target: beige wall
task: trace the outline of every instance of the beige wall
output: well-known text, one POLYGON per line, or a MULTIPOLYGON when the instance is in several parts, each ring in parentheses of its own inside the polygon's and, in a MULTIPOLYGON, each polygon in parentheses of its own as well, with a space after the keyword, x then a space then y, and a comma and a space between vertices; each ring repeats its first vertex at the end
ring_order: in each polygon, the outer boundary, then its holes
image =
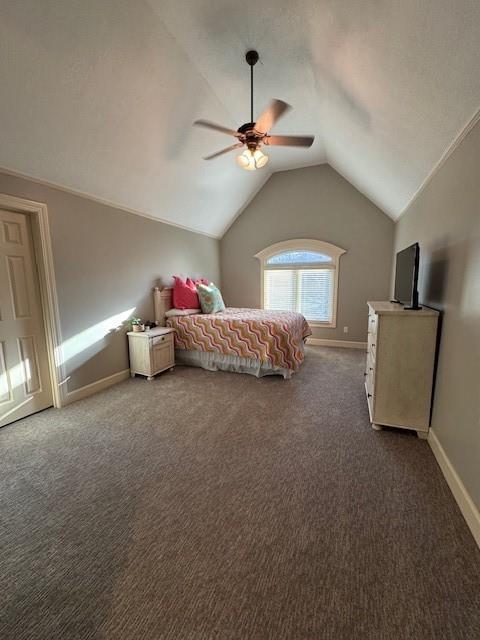
POLYGON ((338 314, 336 329, 314 329, 315 337, 359 341, 366 341, 366 300, 371 299, 385 299, 389 296, 391 259, 395 223, 328 165, 317 166, 274 174, 221 240, 222 289, 227 303, 232 306, 260 307, 260 265, 254 254, 275 242, 298 238, 310 238, 330 242, 346 250, 340 261, 338 314), (343 334, 343 326, 349 326, 349 334, 343 334))
POLYGON ((44 203, 48 205, 60 312, 62 336, 68 358, 65 364, 69 377, 67 390, 71 391, 129 367, 125 329, 118 331, 109 329, 116 324, 115 320, 106 321, 131 309, 134 314, 153 321, 152 287, 160 283, 167 283, 173 274, 200 275, 219 281, 219 244, 217 240, 132 214, 74 195, 29 181, 0 173, 0 192, 44 203))
POLYGON ((480 124, 477 125, 429 182, 396 225, 395 251, 399 250, 418 240, 420 244, 420 280, 419 293, 420 301, 442 311, 442 329, 432 419, 432 427, 449 458, 474 501, 480 507, 480 124))

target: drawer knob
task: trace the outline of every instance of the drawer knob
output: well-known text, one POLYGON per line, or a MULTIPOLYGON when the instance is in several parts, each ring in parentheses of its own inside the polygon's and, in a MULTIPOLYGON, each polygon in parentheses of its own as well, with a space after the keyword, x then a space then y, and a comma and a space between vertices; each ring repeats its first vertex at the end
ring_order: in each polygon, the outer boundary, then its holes
POLYGON ((368 393, 367 396, 368 398, 372 397, 372 394, 368 393))

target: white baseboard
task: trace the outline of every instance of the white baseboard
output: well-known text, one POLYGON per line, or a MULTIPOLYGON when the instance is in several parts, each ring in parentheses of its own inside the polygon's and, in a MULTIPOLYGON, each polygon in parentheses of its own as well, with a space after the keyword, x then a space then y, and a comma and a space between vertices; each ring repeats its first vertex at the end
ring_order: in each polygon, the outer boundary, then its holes
POLYGON ((67 392, 62 405, 65 405, 87 397, 127 379, 130 375, 130 369, 126 369, 121 371, 84 386, 71 392, 67 392))
POLYGON ((444 450, 432 428, 429 429, 428 442, 455 499, 467 524, 468 525, 477 544, 480 548, 480 513, 469 494, 444 450))
POLYGON ((360 349, 365 349, 366 351, 367 346, 366 342, 349 341, 343 340, 323 339, 311 337, 307 337, 307 344, 315 346, 338 347, 360 349))

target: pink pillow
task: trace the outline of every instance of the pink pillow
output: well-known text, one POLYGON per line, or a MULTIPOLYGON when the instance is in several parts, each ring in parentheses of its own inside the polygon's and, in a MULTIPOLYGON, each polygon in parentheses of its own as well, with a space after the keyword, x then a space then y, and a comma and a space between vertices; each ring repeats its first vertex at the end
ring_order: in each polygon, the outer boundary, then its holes
POLYGON ((196 285, 200 283, 209 283, 205 279, 193 280, 189 278, 185 281, 180 276, 173 276, 174 280, 173 295, 173 306, 178 309, 187 309, 200 308, 200 304, 197 292, 196 291, 196 285))

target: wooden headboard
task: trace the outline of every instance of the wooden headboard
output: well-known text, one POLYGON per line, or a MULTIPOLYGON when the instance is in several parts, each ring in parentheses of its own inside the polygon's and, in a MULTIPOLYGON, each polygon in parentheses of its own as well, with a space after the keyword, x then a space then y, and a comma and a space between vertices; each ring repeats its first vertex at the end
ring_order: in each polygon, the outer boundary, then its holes
POLYGON ((155 321, 158 326, 165 326, 165 313, 173 307, 172 300, 173 287, 165 287, 161 289, 158 287, 153 288, 154 304, 154 317, 155 321))

